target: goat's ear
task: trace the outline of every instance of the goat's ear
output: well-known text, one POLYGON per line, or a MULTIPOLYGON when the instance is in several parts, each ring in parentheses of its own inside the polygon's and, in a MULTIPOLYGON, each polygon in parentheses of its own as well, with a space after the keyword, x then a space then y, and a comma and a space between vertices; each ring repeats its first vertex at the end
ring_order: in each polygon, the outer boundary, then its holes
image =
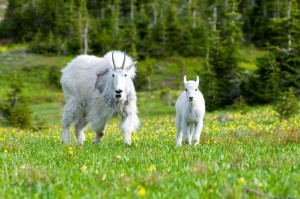
POLYGON ((184 76, 184 84, 186 84, 187 83, 186 76, 185 74, 184 76))
POLYGON ((196 82, 197 86, 199 86, 199 77, 197 75, 196 82))
POLYGON ((134 66, 137 64, 137 61, 134 61, 130 66, 125 69, 128 71, 134 66))

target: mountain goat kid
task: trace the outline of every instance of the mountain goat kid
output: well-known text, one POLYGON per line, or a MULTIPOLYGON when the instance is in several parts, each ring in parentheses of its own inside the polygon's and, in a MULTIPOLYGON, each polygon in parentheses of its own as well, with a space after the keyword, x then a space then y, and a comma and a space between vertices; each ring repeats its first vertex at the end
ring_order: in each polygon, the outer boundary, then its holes
POLYGON ((182 142, 182 136, 184 139, 184 143, 190 145, 191 145, 192 137, 193 135, 193 142, 195 146, 199 144, 201 132, 203 127, 203 120, 205 112, 205 103, 204 98, 202 94, 198 89, 199 83, 199 79, 198 75, 196 81, 187 81, 184 75, 184 81, 185 91, 179 97, 175 105, 176 109, 176 121, 177 135, 176 146, 180 146, 182 142))
POLYGON ((119 113, 122 117, 121 127, 124 135, 124 142, 131 145, 131 133, 137 129, 139 125, 139 120, 137 114, 137 108, 136 103, 137 99, 134 85, 132 80, 135 76, 135 62, 125 53, 118 51, 109 51, 103 58, 87 55, 81 55, 72 60, 62 71, 61 83, 65 98, 65 104, 62 115, 62 125, 63 129, 62 138, 62 142, 67 144, 70 143, 70 137, 69 128, 72 122, 74 122, 76 135, 78 144, 82 145, 85 139, 84 130, 88 123, 91 123, 91 127, 96 133, 93 143, 97 143, 102 140, 106 129, 106 125, 108 121, 114 113, 119 113))

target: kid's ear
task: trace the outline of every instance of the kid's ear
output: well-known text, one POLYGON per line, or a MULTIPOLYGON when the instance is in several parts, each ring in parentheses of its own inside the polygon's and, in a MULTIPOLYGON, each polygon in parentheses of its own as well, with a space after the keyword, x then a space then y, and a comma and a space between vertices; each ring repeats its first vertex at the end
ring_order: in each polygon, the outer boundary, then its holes
POLYGON ((199 86, 199 77, 197 75, 196 82, 197 86, 199 86))
POLYGON ((184 84, 186 84, 187 83, 186 76, 185 74, 184 76, 184 84))

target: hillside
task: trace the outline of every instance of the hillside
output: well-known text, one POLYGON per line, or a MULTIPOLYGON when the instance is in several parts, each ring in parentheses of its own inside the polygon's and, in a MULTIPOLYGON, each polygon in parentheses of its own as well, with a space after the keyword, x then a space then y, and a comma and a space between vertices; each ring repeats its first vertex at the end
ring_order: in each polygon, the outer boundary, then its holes
MULTIPOLYGON (((43 55, 28 53, 25 46, 19 46, 5 47, 4 45, 4 52, 0 53, 0 77, 1 75, 0 82, 1 88, 0 95, 3 96, 8 92, 10 80, 17 74, 22 78, 26 85, 24 89, 26 97, 32 99, 32 103, 36 103, 55 100, 56 96, 52 94, 55 93, 60 92, 56 87, 49 82, 49 72, 54 69, 59 77, 60 75, 60 70, 75 56, 65 56, 43 55)), ((169 88, 177 90, 182 88, 182 77, 184 73, 193 80, 202 69, 206 60, 199 58, 169 57, 171 58, 159 59, 154 59, 138 60, 137 71, 136 86, 138 90, 158 90, 166 88, 169 88)), ((252 48, 243 48, 239 51, 243 59, 239 64, 242 69, 253 70, 256 68, 256 57, 260 56, 265 52, 252 48)))

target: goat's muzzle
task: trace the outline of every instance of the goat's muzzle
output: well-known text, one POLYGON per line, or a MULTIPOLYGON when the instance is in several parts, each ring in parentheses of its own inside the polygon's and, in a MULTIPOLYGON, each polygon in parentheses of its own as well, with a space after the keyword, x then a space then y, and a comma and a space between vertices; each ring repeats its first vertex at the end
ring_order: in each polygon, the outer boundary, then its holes
POLYGON ((189 101, 193 101, 193 97, 189 97, 189 101))
POLYGON ((115 94, 116 92, 115 97, 116 99, 120 99, 122 96, 122 92, 123 92, 120 88, 119 90, 115 90, 115 94))

